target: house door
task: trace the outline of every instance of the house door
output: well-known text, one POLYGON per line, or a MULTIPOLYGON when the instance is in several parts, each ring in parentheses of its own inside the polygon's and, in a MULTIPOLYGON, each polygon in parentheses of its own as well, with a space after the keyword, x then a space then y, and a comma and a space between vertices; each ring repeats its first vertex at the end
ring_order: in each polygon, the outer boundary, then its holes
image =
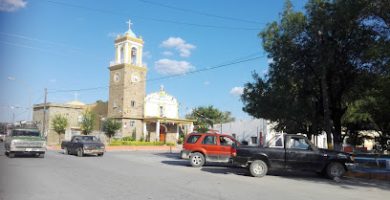
POLYGON ((160 131, 159 136, 160 142, 166 142, 166 130, 165 126, 160 126, 160 131))

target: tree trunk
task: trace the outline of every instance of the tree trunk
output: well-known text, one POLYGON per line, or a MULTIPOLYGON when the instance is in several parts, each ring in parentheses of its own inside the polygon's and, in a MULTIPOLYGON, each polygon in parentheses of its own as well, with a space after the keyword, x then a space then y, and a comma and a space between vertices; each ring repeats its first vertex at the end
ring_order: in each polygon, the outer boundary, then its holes
POLYGON ((330 119, 329 99, 328 91, 328 87, 326 81, 326 67, 324 66, 322 66, 322 70, 321 83, 323 100, 324 118, 324 131, 326 132, 327 140, 327 145, 328 149, 333 149, 332 141, 331 134, 332 136, 331 129, 332 129, 330 119))
POLYGON ((341 126, 341 120, 342 114, 338 112, 334 112, 333 119, 334 125, 334 129, 333 138, 335 150, 341 151, 342 149, 343 139, 342 141, 341 126))

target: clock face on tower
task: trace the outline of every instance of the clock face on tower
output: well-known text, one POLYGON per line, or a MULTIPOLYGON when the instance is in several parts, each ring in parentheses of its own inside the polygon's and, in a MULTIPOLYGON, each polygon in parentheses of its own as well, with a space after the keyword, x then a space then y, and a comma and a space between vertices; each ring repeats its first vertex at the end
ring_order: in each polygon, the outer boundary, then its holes
POLYGON ((133 73, 131 77, 131 81, 134 83, 141 81, 140 80, 139 75, 137 73, 133 73))
POLYGON ((117 71, 117 73, 115 73, 113 78, 114 80, 114 82, 118 82, 120 79, 120 75, 117 71))

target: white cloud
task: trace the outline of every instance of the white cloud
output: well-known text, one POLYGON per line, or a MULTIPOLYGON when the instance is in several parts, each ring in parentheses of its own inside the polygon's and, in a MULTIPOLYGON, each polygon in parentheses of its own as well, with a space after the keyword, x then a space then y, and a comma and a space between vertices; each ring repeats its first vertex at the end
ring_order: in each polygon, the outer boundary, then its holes
POLYGON ((195 69, 195 67, 190 64, 191 63, 185 61, 181 61, 166 59, 160 59, 153 64, 155 64, 155 68, 158 73, 165 75, 173 75, 184 74, 190 71, 195 69))
POLYGON ((242 87, 233 87, 230 92, 230 94, 234 95, 235 96, 239 96, 243 94, 243 92, 244 88, 242 87))
POLYGON ((23 0, 0 0, 0 11, 11 12, 12 12, 25 7, 27 4, 27 2, 23 0))
POLYGON ((186 41, 179 37, 169 37, 168 39, 162 42, 161 46, 165 48, 173 48, 179 51, 180 56, 183 57, 189 57, 191 54, 191 50, 196 48, 196 46, 192 44, 186 43, 186 41))
POLYGON ((161 53, 165 56, 171 56, 174 54, 170 51, 165 51, 161 53))
POLYGON ((150 52, 148 51, 144 51, 142 55, 143 55, 143 58, 148 59, 152 58, 152 56, 150 52))
POLYGON ((56 79, 50 79, 49 82, 54 83, 58 82, 57 81, 56 79))
POLYGON ((210 85, 210 82, 208 81, 204 81, 203 84, 207 86, 208 85, 210 85))
POLYGON ((120 34, 115 32, 114 32, 110 32, 106 35, 111 38, 115 38, 120 34))

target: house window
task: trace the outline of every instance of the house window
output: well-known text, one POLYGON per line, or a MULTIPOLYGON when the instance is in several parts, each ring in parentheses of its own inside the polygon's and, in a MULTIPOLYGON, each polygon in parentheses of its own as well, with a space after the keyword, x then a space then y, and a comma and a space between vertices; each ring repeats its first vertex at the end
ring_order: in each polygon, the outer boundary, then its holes
POLYGON ((135 121, 131 120, 130 123, 130 127, 134 127, 135 123, 135 121))
POLYGON ((135 107, 135 101, 133 99, 131 102, 131 107, 135 107))

